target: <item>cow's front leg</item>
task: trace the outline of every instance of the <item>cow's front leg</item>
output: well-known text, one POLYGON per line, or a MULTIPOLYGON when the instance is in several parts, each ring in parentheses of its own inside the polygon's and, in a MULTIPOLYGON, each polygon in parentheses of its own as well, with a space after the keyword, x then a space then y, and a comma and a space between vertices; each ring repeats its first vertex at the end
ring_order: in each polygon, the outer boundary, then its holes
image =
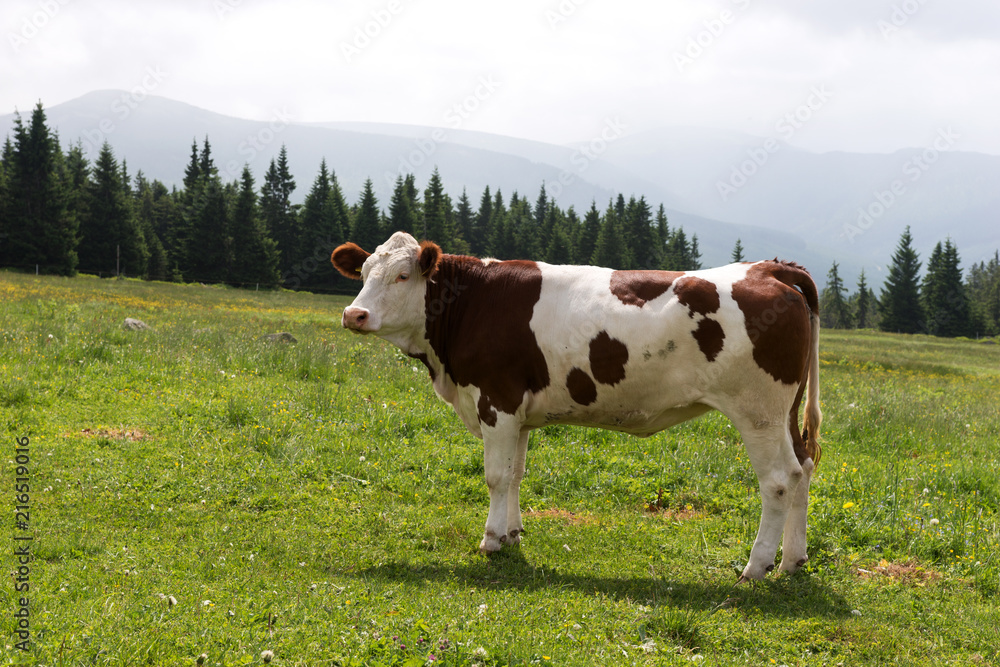
POLYGON ((524 429, 518 437, 515 455, 513 476, 508 491, 508 498, 506 543, 515 545, 520 543, 523 532, 523 528, 519 498, 519 488, 525 472, 527 446, 530 432, 524 429))
POLYGON ((485 477, 490 496, 490 506, 483 539, 480 545, 480 552, 485 553, 498 551, 509 539, 509 520, 516 521, 519 536, 520 530, 520 516, 518 502, 516 496, 521 476, 515 474, 518 470, 518 453, 520 436, 520 423, 514 416, 498 413, 495 423, 491 426, 483 424, 484 460, 485 477), (516 509, 516 515, 510 516, 511 508, 516 509), (511 501, 510 495, 513 489, 515 496, 511 501))

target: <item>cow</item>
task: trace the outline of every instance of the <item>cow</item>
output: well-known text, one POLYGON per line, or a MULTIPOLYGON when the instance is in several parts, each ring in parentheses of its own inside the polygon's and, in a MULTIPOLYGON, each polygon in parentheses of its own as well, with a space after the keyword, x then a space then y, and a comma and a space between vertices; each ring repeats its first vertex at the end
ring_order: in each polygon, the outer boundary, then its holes
POLYGON ((645 437, 714 409, 724 413, 739 431, 759 483, 763 511, 750 558, 738 581, 762 579, 774 566, 779 539, 783 542, 779 571, 795 572, 807 562, 807 504, 811 476, 819 460, 819 322, 817 289, 808 271, 794 263, 779 260, 738 263, 707 270, 682 272, 555 265, 535 261, 482 259, 444 253, 437 244, 398 231, 371 253, 350 242, 335 248, 330 259, 341 275, 364 281, 358 295, 341 316, 346 330, 383 338, 426 365, 436 393, 452 406, 470 432, 484 442, 484 472, 491 502, 479 551, 489 553, 521 542, 523 528, 519 499, 530 431, 553 423, 612 429, 645 437), (805 394, 803 429, 799 431, 799 407, 805 394))

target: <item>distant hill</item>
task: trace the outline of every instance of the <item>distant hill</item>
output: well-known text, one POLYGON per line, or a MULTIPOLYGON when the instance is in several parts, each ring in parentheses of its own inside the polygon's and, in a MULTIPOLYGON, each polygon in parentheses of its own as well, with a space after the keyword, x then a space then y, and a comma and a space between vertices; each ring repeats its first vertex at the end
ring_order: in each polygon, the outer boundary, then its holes
MULTIPOLYGON (((564 146, 458 129, 364 123, 297 123, 277 112, 269 123, 233 118, 157 96, 135 101, 122 91, 97 91, 45 110, 51 127, 58 131, 64 147, 79 140, 91 159, 106 139, 134 175, 140 168, 147 177, 180 186, 193 142, 209 137, 217 166, 227 179, 235 179, 248 162, 259 184, 271 158, 285 145, 297 187, 293 199, 300 202, 312 185, 322 157, 335 172, 349 202, 357 202, 365 179, 371 176, 381 205, 386 209, 396 174, 413 172, 421 189, 436 165, 449 194, 456 199, 464 187, 475 207, 486 185, 508 197, 515 191, 533 201, 542 183, 561 207, 575 206, 581 215, 594 200, 602 211, 616 194, 644 196, 654 209, 663 202, 671 225, 698 235, 705 265, 726 263, 737 236, 742 239, 747 258, 784 257, 803 263, 822 283, 832 260, 840 261, 844 279, 850 287, 862 265, 867 268, 872 285, 880 285, 879 270, 887 263, 904 225, 911 224, 917 247, 925 258, 933 244, 951 235, 967 263, 985 258, 1000 246, 1000 157, 958 151, 960 138, 942 151, 915 149, 884 155, 804 152, 782 142, 735 133, 692 128, 674 128, 632 135, 608 133, 609 139, 564 146), (858 226, 859 209, 879 213, 858 226), (889 199, 895 181, 898 194, 889 199)), ((14 114, 0 116, 0 133, 9 134, 14 114)))

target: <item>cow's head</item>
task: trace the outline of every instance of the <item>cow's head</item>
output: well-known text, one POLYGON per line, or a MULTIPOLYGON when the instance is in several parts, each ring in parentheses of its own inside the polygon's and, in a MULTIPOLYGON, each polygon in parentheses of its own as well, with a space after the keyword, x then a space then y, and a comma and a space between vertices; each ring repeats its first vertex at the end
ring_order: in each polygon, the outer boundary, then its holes
POLYGON ((343 313, 342 322, 344 327, 359 333, 374 333, 384 336, 423 330, 425 318, 424 298, 427 282, 435 272, 441 257, 440 247, 429 241, 418 242, 406 232, 397 232, 370 254, 354 243, 343 244, 333 251, 331 261, 338 271, 349 278, 363 280, 364 284, 356 299, 343 313))

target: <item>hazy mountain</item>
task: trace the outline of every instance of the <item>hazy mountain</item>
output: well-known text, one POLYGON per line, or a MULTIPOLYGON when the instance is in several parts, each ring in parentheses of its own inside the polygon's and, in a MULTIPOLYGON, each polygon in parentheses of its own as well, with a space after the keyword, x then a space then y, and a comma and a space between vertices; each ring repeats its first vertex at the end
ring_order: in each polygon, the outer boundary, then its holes
MULTIPOLYGON (((928 147, 883 155, 805 152, 779 140, 697 128, 673 128, 627 136, 612 121, 593 139, 570 147, 458 129, 364 123, 296 123, 277 112, 269 123, 234 118, 156 96, 138 100, 121 91, 98 91, 46 110, 50 126, 58 131, 64 147, 79 141, 92 159, 106 139, 134 176, 138 170, 169 185, 180 185, 193 142, 209 137, 215 161, 225 179, 234 180, 248 162, 259 184, 271 158, 286 144, 296 187, 293 200, 300 202, 312 185, 322 157, 335 172, 349 202, 357 202, 365 179, 371 177, 382 208, 386 208, 397 173, 414 173, 421 189, 436 166, 450 195, 457 199, 464 187, 475 207, 486 185, 508 198, 514 191, 534 201, 542 183, 561 207, 574 206, 581 216, 594 200, 602 211, 616 194, 644 196, 654 209, 664 203, 670 223, 698 235, 705 265, 726 263, 737 237, 741 238, 748 258, 784 257, 809 266, 821 283, 832 261, 840 261, 844 278, 850 287, 862 265, 867 268, 873 285, 881 282, 876 273, 888 260, 904 226, 910 223, 918 250, 926 257, 935 242, 951 235, 967 264, 984 258, 1000 245, 1000 225, 996 225, 1000 201, 1000 157, 958 151, 962 140, 930 137, 928 147)), ((14 116, 0 116, 0 133, 8 133, 14 116)), ((26 121, 31 109, 21 109, 26 121)))

